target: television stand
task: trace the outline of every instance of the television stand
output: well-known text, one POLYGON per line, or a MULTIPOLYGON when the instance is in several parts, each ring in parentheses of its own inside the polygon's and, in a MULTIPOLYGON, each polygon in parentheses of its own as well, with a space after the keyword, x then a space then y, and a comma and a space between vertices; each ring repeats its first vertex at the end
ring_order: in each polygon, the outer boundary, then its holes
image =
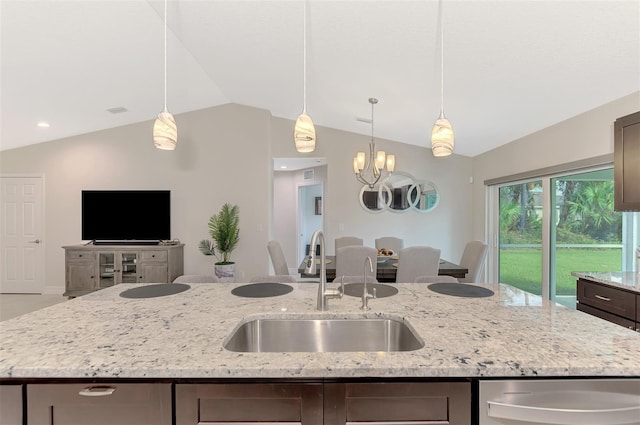
POLYGON ((160 240, 94 240, 92 244, 98 246, 108 245, 115 246, 153 246, 160 245, 160 240))

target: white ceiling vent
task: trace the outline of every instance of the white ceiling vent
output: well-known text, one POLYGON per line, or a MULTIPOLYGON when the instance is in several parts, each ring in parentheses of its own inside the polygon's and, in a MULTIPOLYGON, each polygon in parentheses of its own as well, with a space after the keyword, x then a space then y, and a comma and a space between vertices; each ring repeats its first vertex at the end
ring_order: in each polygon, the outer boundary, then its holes
POLYGON ((309 180, 313 180, 314 178, 314 170, 310 169, 312 170, 305 170, 303 173, 303 180, 307 181, 309 180))
POLYGON ((128 111, 128 109, 124 107, 118 106, 120 107, 113 107, 106 110, 106 111, 111 113, 114 114, 123 113, 128 111))

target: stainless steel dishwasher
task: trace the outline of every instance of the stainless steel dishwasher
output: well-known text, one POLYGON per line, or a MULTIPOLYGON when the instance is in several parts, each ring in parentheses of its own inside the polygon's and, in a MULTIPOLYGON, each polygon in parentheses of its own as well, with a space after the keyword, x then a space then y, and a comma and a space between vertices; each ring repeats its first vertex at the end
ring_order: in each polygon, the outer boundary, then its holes
POLYGON ((640 425, 640 379, 554 379, 552 380, 484 380, 479 382, 479 425, 530 425, 534 424, 567 425, 640 425))

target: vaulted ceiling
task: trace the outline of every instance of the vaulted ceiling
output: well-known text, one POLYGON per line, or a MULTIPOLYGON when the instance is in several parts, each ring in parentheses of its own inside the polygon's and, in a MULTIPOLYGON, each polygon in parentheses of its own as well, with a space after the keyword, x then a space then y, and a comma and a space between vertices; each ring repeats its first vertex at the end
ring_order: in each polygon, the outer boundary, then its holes
MULTIPOLYGON (((486 0, 444 0, 442 4, 444 37, 444 109, 456 132, 456 153, 471 157, 616 99, 640 91, 640 1, 486 0)), ((151 123, 163 106, 163 1, 139 0, 0 0, 1 107, 0 140, 2 150, 147 120, 151 123), (106 109, 123 106, 128 111, 115 114, 106 109), (50 128, 37 128, 38 121, 50 122, 50 128)), ((307 110, 317 125, 370 135, 370 96, 380 99, 375 112, 375 137, 428 147, 431 128, 440 111, 440 45, 438 15, 439 1, 307 0, 307 69, 308 73, 307 110)), ((168 0, 168 110, 175 114, 227 103, 236 103, 267 109, 275 116, 295 120, 303 106, 303 0, 168 0)))

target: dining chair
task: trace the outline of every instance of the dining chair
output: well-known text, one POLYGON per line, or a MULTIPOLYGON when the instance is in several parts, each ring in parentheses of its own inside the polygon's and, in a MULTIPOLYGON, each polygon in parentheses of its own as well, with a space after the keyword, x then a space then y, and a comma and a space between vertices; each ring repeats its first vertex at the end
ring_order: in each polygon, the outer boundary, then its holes
POLYGON ((411 283, 419 276, 438 275, 440 253, 440 249, 424 246, 414 246, 400 250, 399 253, 396 278, 396 282, 403 283, 411 283))
POLYGON ((488 250, 488 246, 483 241, 477 240, 467 242, 463 252, 459 265, 468 269, 468 272, 464 278, 460 278, 458 282, 471 283, 475 283, 480 282, 482 273, 488 250))
POLYGON ((295 276, 286 274, 288 275, 263 275, 255 276, 250 279, 250 283, 297 283, 297 280, 295 276))
POLYGON ((214 275, 181 275, 174 279, 172 283, 219 283, 219 279, 214 275))
POLYGON ((334 246, 334 251, 337 256, 338 249, 343 247, 350 246, 363 246, 363 239, 361 238, 350 236, 340 237, 335 239, 334 246))
POLYGON ((372 247, 350 245, 339 248, 337 250, 335 259, 336 263, 335 281, 339 281, 340 276, 364 276, 365 264, 366 257, 371 257, 373 270, 372 273, 368 268, 368 263, 367 266, 367 281, 369 281, 369 277, 374 278, 376 277, 377 269, 377 250, 372 247))
POLYGON ((375 245, 376 249, 386 248, 391 249, 394 253, 398 254, 400 250, 404 248, 404 244, 403 239, 395 237, 381 237, 376 239, 375 240, 375 245))
POLYGON ((268 251, 270 255, 271 261, 274 269, 275 275, 289 275, 289 269, 284 255, 281 246, 279 242, 274 240, 270 240, 267 245, 268 251))
POLYGON ((455 277, 446 275, 431 275, 427 276, 419 276, 414 279, 414 283, 458 283, 459 281, 455 277))

